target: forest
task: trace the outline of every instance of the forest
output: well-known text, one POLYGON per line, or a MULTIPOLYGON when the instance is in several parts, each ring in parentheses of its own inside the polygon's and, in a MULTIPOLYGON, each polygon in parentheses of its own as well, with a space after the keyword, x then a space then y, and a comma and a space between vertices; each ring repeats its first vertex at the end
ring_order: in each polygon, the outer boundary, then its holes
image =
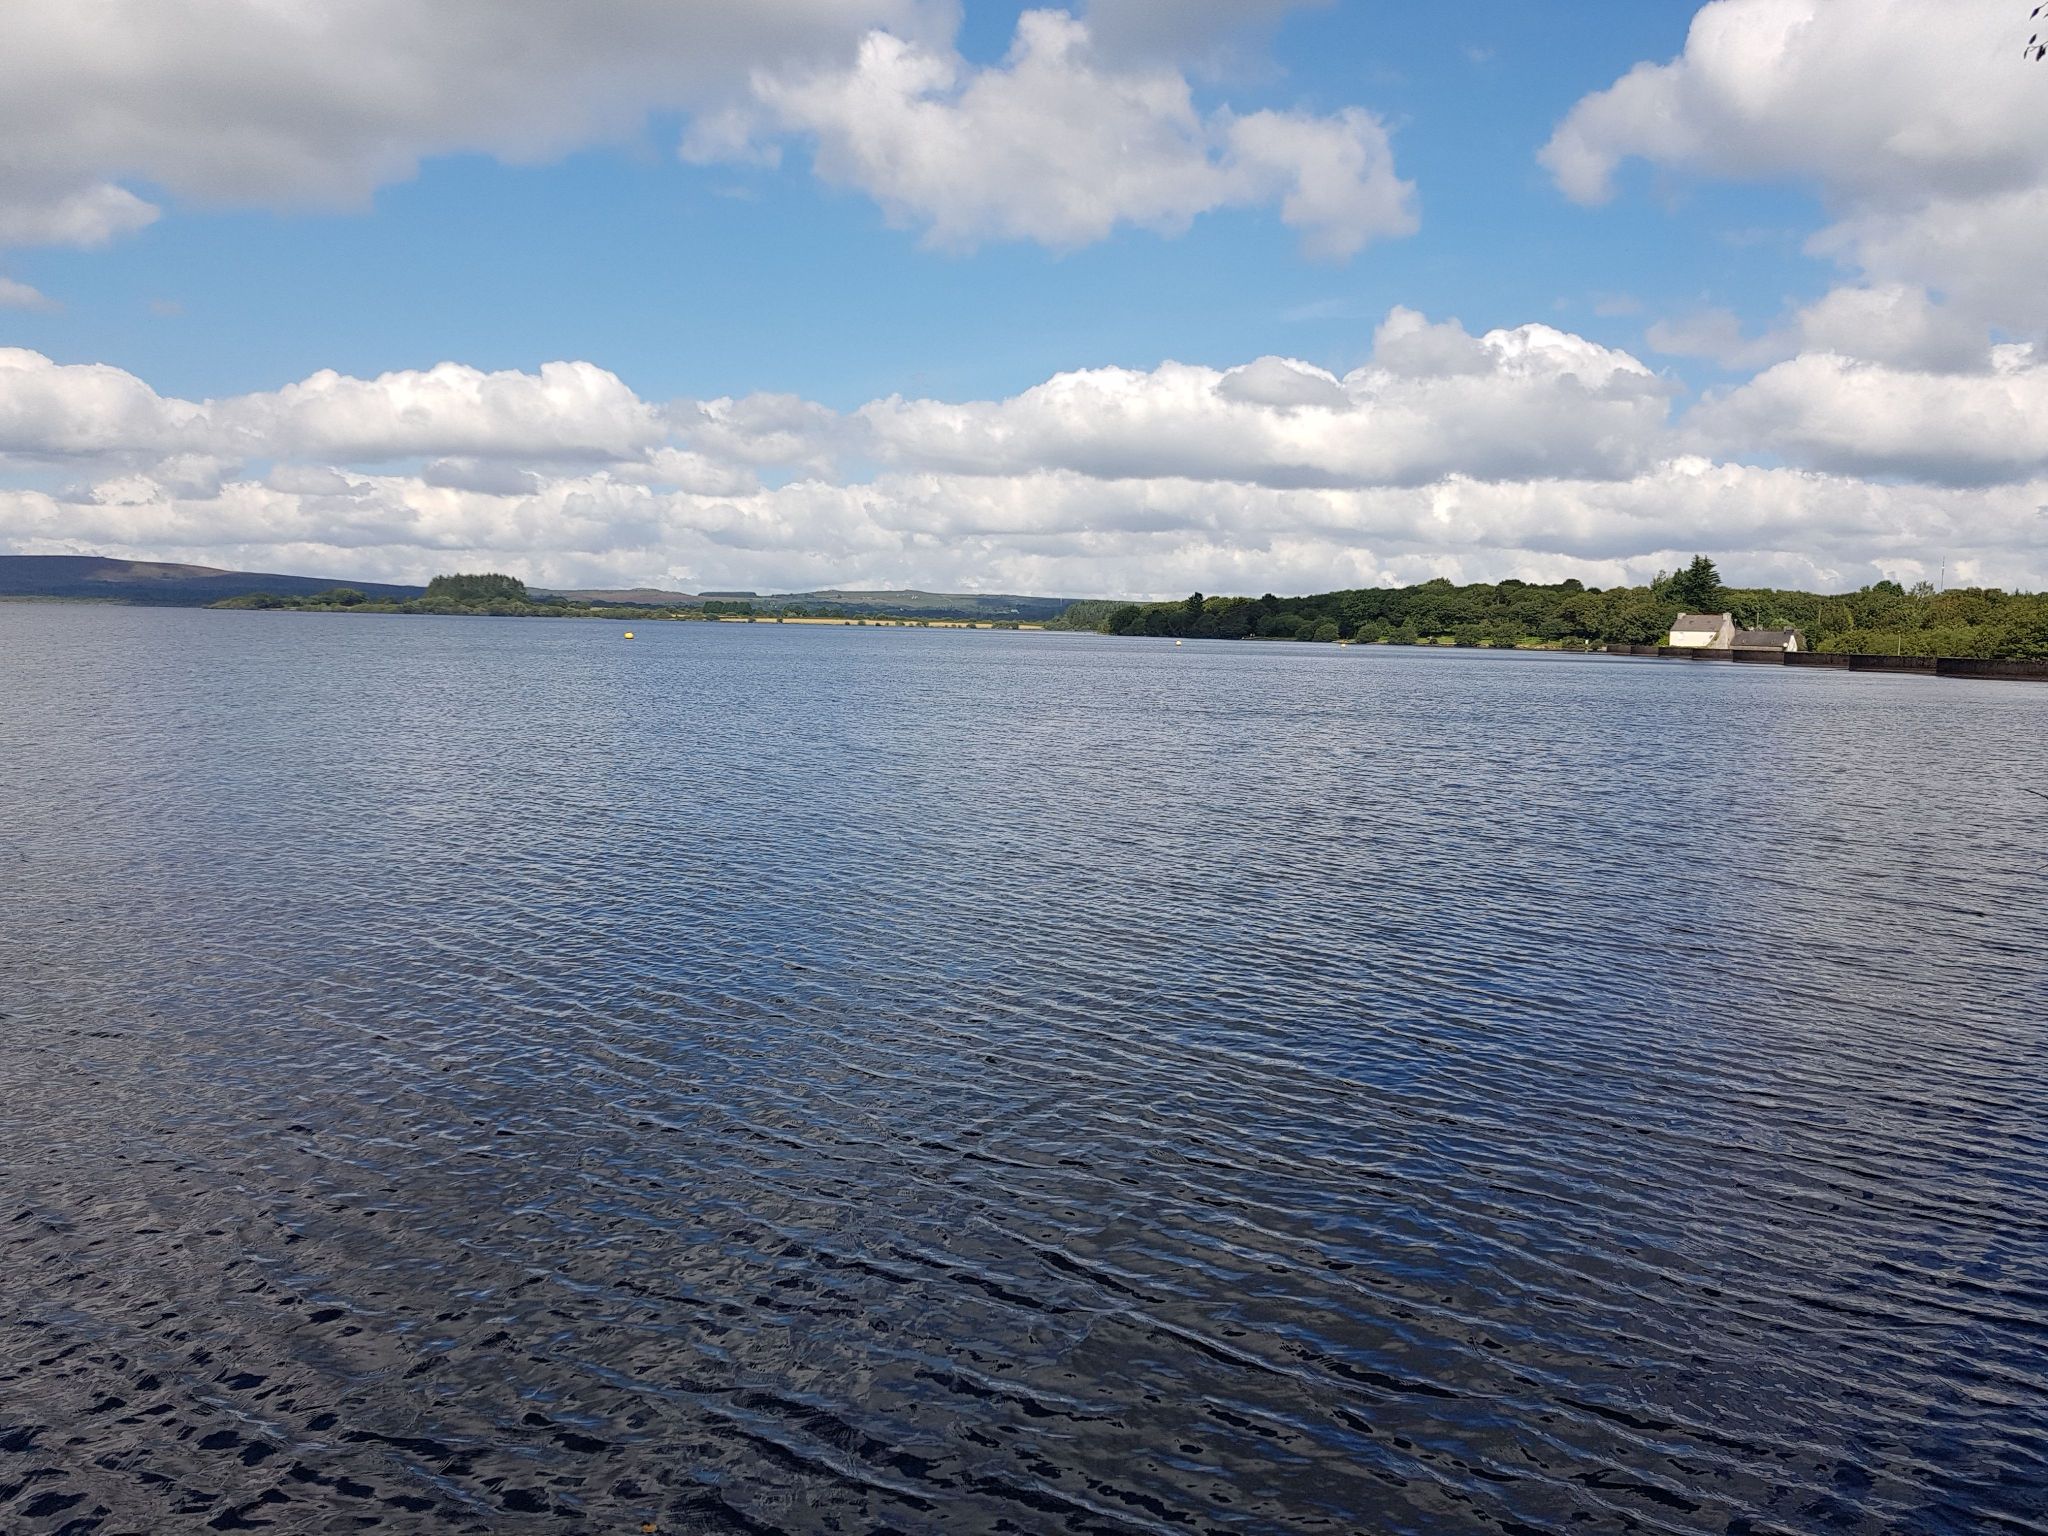
POLYGON ((1731 612, 1739 628, 1795 628, 1808 649, 1892 655, 2016 658, 2048 658, 2048 594, 2013 594, 1995 588, 1961 587, 1938 591, 1930 584, 1881 581, 1846 594, 1822 594, 1776 589, 1724 587, 1711 560, 1697 556, 1690 565, 1644 586, 1601 589, 1572 580, 1546 585, 1515 580, 1459 585, 1441 578, 1409 587, 1349 589, 1296 597, 1191 597, 1165 603, 1076 602, 1048 627, 1164 637, 1581 649, 1610 643, 1659 644, 1680 612, 1731 612))

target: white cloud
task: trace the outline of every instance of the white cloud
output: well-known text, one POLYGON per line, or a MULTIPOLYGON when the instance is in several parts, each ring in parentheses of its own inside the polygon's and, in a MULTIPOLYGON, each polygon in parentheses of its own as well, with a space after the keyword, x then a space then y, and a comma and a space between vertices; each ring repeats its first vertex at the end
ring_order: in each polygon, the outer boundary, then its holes
POLYGON ((667 431, 660 410, 643 402, 614 375, 585 362, 549 362, 535 374, 482 371, 453 363, 359 380, 325 370, 275 391, 197 403, 161 397, 133 375, 105 365, 61 365, 25 349, 0 349, 0 453, 47 459, 87 456, 139 457, 186 451, 238 458, 320 458, 359 464, 421 456, 514 457, 537 462, 627 459, 663 443, 667 431))
POLYGON ((1982 327, 1955 308, 1936 304, 1923 288, 1898 283, 1839 287, 1799 312, 1797 323, 1801 344, 1806 349, 1858 357, 1906 369, 1947 372, 1985 369, 1990 357, 1982 327))
POLYGON ((1830 353, 1807 353, 1768 369, 1724 398, 1706 403, 1694 415, 1693 426, 1703 441, 1724 452, 1774 453, 1806 465, 1857 475, 1886 474, 1960 486, 2015 481, 2048 475, 2048 362, 2031 346, 2003 346, 1992 350, 1990 369, 1974 373, 1924 373, 1830 353))
POLYGON ((1204 0, 1169 46, 1169 9, 1143 0, 1098 0, 1112 46, 1098 52, 1086 24, 1059 10, 1026 13, 1004 66, 974 69, 951 46, 960 16, 952 0, 752 0, 744 6, 650 0, 438 0, 357 0, 338 6, 278 5, 268 0, 73 0, 70 4, 15 8, 0 57, 0 237, 0 245, 95 245, 142 227, 160 214, 131 184, 207 205, 356 207, 433 155, 476 151, 516 163, 542 163, 584 146, 636 138, 658 112, 685 116, 684 155, 700 161, 772 162, 787 134, 813 137, 821 174, 876 197, 890 213, 953 248, 1001 238, 1075 246, 1127 225, 1173 233, 1213 209, 1275 204, 1314 255, 1344 258, 1370 240, 1413 230, 1412 189, 1395 176, 1385 128, 1357 107, 1328 116, 1198 109, 1176 58, 1287 10, 1295 0, 1204 0))
POLYGON ((89 501, 63 501, 40 491, 0 491, 0 541, 18 551, 88 548, 129 556, 372 578, 415 579, 460 565, 510 568, 537 582, 776 588, 839 584, 1091 594, 1329 590, 1331 586, 1428 579, 1579 578, 1597 586, 1639 580, 1703 550, 1737 578, 1834 589, 1947 561, 1959 578, 2039 583, 2048 571, 2028 530, 2048 480, 1984 491, 1879 484, 1806 472, 1675 459, 1627 480, 1486 482, 1452 478, 1427 486, 1305 491, 1176 478, 1112 484, 1064 470, 994 478, 906 472, 851 486, 805 480, 725 498, 650 489, 596 475, 561 477, 516 494, 431 485, 419 476, 341 476, 292 488, 241 480, 197 498, 130 476, 89 501))
POLYGON ((1878 0, 1844 7, 1829 0, 1713 0, 1695 15, 1682 55, 1665 65, 1639 64, 1613 86, 1577 103, 1540 156, 1567 194, 1584 203, 1604 200, 1617 165, 1631 156, 1726 177, 1807 176, 1834 193, 1883 200, 1924 197, 1966 189, 1988 193, 2034 182, 2043 163, 2044 149, 2017 130, 2040 122, 2038 76, 2024 67, 2008 7, 1941 0, 1878 0))
POLYGON ((161 397, 141 380, 120 369, 104 365, 58 365, 36 351, 0 347, 0 454, 53 458, 87 455, 164 454, 178 450, 183 440, 207 436, 202 410, 190 403, 161 397))
MULTIPOLYGON (((1413 187, 1396 176, 1387 132, 1377 119, 1356 107, 1326 117, 1274 112, 1200 112, 1187 77, 1168 65, 1111 65, 1097 54, 1086 25, 1062 11, 1030 11, 1021 16, 1010 53, 1000 66, 976 69, 954 53, 879 32, 869 34, 852 64, 756 77, 754 89, 767 118, 761 130, 803 134, 815 140, 815 169, 828 181, 867 192, 900 224, 925 226, 930 244, 959 251, 990 240, 1027 240, 1069 248, 1102 239, 1123 225, 1176 235, 1203 212, 1276 202, 1311 256, 1344 259, 1374 239, 1413 232, 1413 187)), ((695 154, 734 153, 743 141, 729 126, 718 145, 693 145, 695 154)))
MULTIPOLYGON (((150 225, 161 210, 116 184, 86 180, 85 184, 51 189, 38 184, 39 177, 18 178, 10 174, 5 161, 0 161, 0 247, 47 245, 96 247, 150 225)), ((0 108, 0 123, 4 123, 4 108, 0 108)))
POLYGON ((13 309, 29 311, 54 311, 60 306, 32 286, 0 275, 0 309, 13 309))
POLYGON ((550 362, 533 374, 508 371, 489 373, 447 362, 425 371, 393 372, 365 381, 326 370, 270 394, 246 396, 220 403, 217 415, 227 432, 263 445, 259 451, 361 462, 428 454, 554 460, 627 458, 662 441, 665 432, 657 410, 640 400, 617 376, 585 362, 550 362))
POLYGON ((1782 330, 1751 336, 1745 334, 1741 319, 1730 309, 1710 307, 1655 321, 1646 329, 1645 338, 1650 348, 1664 355, 1708 359, 1728 369, 1752 369, 1780 359, 1794 349, 1793 337, 1782 330))
POLYGON ((1650 348, 1664 355, 1707 358, 1730 370, 1756 370, 1807 351, 1857 358, 1912 370, 1936 372, 1981 371, 1990 367, 1992 352, 1984 327, 1953 306, 1936 304, 1925 290, 1901 283, 1839 286, 1760 333, 1750 335, 1732 309, 1710 307, 1653 322, 1645 332, 1650 348))
POLYGON ((1965 578, 2038 586, 2048 575, 2037 509, 2048 497, 2048 452, 2025 429, 2048 416, 2048 371, 2028 348, 2002 348, 1980 372, 1935 373, 1809 353, 1671 423, 1669 386, 1631 356, 1538 324, 1485 333, 1397 309, 1380 325, 1373 360, 1343 377, 1295 359, 1066 373, 1005 400, 959 403, 888 398, 846 415, 791 395, 654 403, 587 362, 496 374, 454 365, 360 380, 325 372, 275 391, 205 402, 168 398, 119 368, 57 364, 31 351, 0 351, 0 548, 73 549, 375 579, 488 563, 546 582, 773 588, 839 583, 1091 593, 1319 589, 1337 584, 1450 577, 1635 581, 1701 550, 1738 578, 1835 587, 1948 561, 1965 578))
POLYGON ((2022 18, 2005 5, 1950 0, 1714 0, 1695 15, 1683 52, 1668 64, 1640 64, 1615 84, 1578 102, 1539 156, 1568 196, 1592 204, 1611 197, 1615 172, 1628 158, 1717 178, 1796 181, 1816 188, 1835 220, 1808 248, 1856 266, 1873 285, 1934 289, 1976 323, 2026 327, 2048 322, 2048 290, 2033 277, 2048 234, 2048 101, 2039 71, 2020 56, 2022 18))
POLYGON ((200 202, 284 207, 360 205, 379 186, 411 176, 424 156, 470 150, 528 163, 640 133, 651 111, 717 111, 743 94, 750 69, 845 55, 864 32, 880 26, 908 38, 943 37, 958 18, 948 0, 752 0, 744 6, 648 0, 589 0, 570 7, 547 0, 353 0, 347 5, 287 5, 265 0, 67 0, 67 4, 10 6, 0 77, 0 244, 94 244, 144 224, 157 212, 121 184, 136 180, 200 202))
POLYGON ((1266 358, 1230 371, 1171 363, 1148 372, 1112 368, 1062 374, 1007 401, 959 403, 889 398, 859 412, 885 460, 969 474, 1003 475, 1051 467, 1111 480, 1182 476, 1283 487, 1421 484, 1453 473, 1482 478, 1629 474, 1655 456, 1663 440, 1670 387, 1633 358, 1539 324, 1470 337, 1455 321, 1433 326, 1412 311, 1396 310, 1380 328, 1373 362, 1341 378, 1292 359, 1266 358))

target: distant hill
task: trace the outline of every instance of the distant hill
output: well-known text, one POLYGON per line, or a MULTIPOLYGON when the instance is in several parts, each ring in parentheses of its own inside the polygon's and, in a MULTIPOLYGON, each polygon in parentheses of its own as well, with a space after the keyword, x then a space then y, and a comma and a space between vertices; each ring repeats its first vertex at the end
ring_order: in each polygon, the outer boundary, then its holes
MULTIPOLYGON (((424 587, 330 577, 232 571, 202 566, 79 555, 26 556, 0 555, 0 597, 91 599, 140 604, 200 606, 258 591, 293 598, 341 585, 357 588, 373 601, 402 601, 423 595, 424 587)), ((698 594, 648 587, 621 589, 532 589, 538 594, 551 592, 580 602, 648 607, 696 607, 708 600, 747 602, 760 613, 795 610, 852 617, 877 615, 1041 621, 1056 617, 1070 605, 1070 599, 1002 594, 952 594, 917 591, 830 589, 780 594, 698 594)))
POLYGON ((400 601, 421 595, 425 588, 349 579, 232 571, 202 566, 69 555, 45 556, 0 555, 0 598, 23 597, 93 599, 139 604, 198 606, 254 592, 267 592, 282 596, 298 596, 342 585, 356 588, 374 600, 400 601))

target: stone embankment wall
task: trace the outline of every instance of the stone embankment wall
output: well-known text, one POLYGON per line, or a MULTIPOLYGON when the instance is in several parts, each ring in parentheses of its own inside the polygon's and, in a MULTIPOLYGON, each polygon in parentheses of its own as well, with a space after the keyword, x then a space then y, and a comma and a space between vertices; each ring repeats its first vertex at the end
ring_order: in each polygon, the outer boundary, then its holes
POLYGON ((2048 660, 2001 660, 1783 651, 1771 649, 1719 649, 1636 644, 1610 644, 1607 653, 1702 661, 1709 661, 1972 678, 2048 682, 2048 660))

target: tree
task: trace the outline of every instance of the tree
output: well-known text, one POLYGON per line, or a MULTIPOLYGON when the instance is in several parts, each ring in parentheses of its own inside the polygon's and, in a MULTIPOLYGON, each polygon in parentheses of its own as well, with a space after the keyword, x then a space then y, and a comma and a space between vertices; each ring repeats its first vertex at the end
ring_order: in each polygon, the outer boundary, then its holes
POLYGON ((1696 555, 1688 566, 1670 580, 1669 595, 1688 612, 1715 612, 1723 604, 1724 594, 1717 568, 1711 560, 1702 555, 1696 555))
POLYGON ((430 580, 425 596, 430 599, 442 599, 463 604, 481 604, 497 601, 528 602, 528 595, 524 582, 508 575, 488 573, 438 575, 430 580))

